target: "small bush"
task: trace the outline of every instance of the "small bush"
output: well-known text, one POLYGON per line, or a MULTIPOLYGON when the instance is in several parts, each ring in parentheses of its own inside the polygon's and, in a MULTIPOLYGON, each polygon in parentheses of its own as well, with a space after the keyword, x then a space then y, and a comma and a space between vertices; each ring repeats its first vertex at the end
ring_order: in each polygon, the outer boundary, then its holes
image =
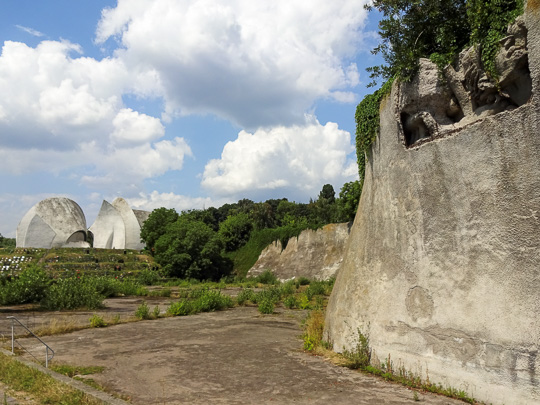
POLYGON ((242 289, 239 293, 236 298, 238 305, 243 305, 247 302, 249 301, 254 302, 255 298, 255 294, 253 290, 251 289, 242 289))
POLYGON ((140 284, 148 286, 152 285, 158 282, 159 280, 159 275, 155 272, 147 269, 143 269, 138 275, 137 280, 140 284))
POLYGON ((206 292, 193 302, 194 309, 198 312, 212 312, 218 310, 222 310, 234 306, 231 296, 222 295, 220 291, 214 290, 206 291, 206 292))
POLYGON ((371 350, 369 346, 369 335, 362 333, 359 328, 357 332, 358 336, 357 341, 355 347, 351 350, 344 350, 343 355, 347 361, 346 366, 352 369, 364 369, 370 364, 371 356, 371 350))
POLYGON ((258 276, 257 275, 256 279, 259 283, 264 284, 274 285, 279 283, 279 282, 276 276, 269 270, 266 270, 258 276))
POLYGON ((295 284, 294 280, 290 280, 288 281, 282 285, 281 292, 282 296, 290 295, 294 293, 296 288, 295 289, 295 284))
POLYGON ((267 288, 255 294, 253 302, 257 303, 257 304, 265 300, 269 300, 273 302, 273 303, 277 303, 281 298, 281 288, 276 286, 271 286, 273 287, 267 288))
POLYGON ((303 294, 300 296, 300 300, 298 304, 300 308, 304 310, 309 309, 311 308, 310 301, 308 298, 305 294, 303 294))
POLYGON ((22 272, 18 278, 5 283, 0 290, 0 305, 10 305, 27 303, 38 302, 43 298, 51 282, 50 278, 42 268, 36 265, 31 265, 22 272))
POLYGON ((284 299, 283 303, 286 308, 293 309, 298 307, 298 302, 294 295, 290 295, 284 299))
POLYGON ((264 298, 259 302, 258 307, 259 312, 263 314, 272 314, 274 311, 274 303, 271 299, 267 298, 264 298))
POLYGON ((104 296, 98 293, 91 282, 85 280, 87 279, 69 278, 67 279, 60 279, 50 286, 40 304, 44 309, 51 310, 76 309, 81 308, 94 309, 101 308, 104 296))
POLYGON ((170 315, 175 316, 185 316, 189 315, 193 313, 193 306, 192 306, 190 301, 184 300, 180 300, 180 301, 172 303, 171 303, 167 309, 167 313, 170 315))
POLYGON ((152 315, 155 319, 159 318, 161 311, 159 307, 159 306, 156 305, 153 310, 152 315))
POLYGON ((94 314, 89 320, 92 328, 98 328, 107 326, 103 318, 100 316, 96 314, 94 314))
POLYGON ((314 296, 319 295, 325 295, 326 293, 326 287, 324 282, 318 281, 312 281, 309 286, 306 290, 305 293, 309 300, 311 300, 314 296))
POLYGON ((151 318, 150 314, 150 310, 149 307, 145 301, 136 309, 135 316, 139 319, 144 320, 149 319, 151 318))
POLYGON ((298 278, 296 282, 297 282, 298 286, 309 285, 311 283, 310 279, 307 278, 303 276, 299 278, 298 278))

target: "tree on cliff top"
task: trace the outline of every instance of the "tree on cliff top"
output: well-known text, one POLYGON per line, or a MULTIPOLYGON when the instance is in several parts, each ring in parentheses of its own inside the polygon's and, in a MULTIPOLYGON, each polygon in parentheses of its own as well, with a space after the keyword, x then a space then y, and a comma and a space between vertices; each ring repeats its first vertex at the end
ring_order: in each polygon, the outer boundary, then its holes
POLYGON ((495 56, 494 51, 508 24, 523 12, 524 0, 374 0, 371 5, 364 6, 369 10, 376 9, 384 15, 379 24, 379 31, 382 41, 372 52, 383 56, 386 64, 369 68, 372 78, 381 77, 386 80, 393 77, 398 77, 402 80, 410 80, 417 71, 419 58, 430 58, 441 67, 453 61, 454 57, 467 45, 479 44, 483 62, 489 72, 489 59, 495 56))

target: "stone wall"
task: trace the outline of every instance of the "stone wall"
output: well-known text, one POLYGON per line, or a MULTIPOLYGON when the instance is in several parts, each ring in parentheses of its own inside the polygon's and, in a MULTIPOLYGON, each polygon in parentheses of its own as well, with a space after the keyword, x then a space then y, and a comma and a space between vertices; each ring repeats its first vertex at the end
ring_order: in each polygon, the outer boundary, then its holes
POLYGON ((248 271, 248 276, 256 276, 269 269, 281 280, 286 280, 294 278, 305 277, 312 279, 327 280, 335 275, 343 259, 344 248, 349 235, 350 223, 330 224, 316 231, 310 230, 305 230, 296 238, 291 238, 284 250, 278 240, 264 249, 255 265, 248 271))
MULTIPOLYGON (((381 129, 367 162, 365 183, 359 207, 327 311, 325 335, 337 351, 352 348, 358 331, 369 335, 375 363, 390 356, 396 369, 399 365, 434 382, 464 390, 478 399, 493 404, 540 404, 540 20, 540 2, 529 0, 523 21, 528 42, 529 97, 515 104, 510 97, 503 99, 465 97, 453 86, 466 84, 467 70, 450 72, 462 80, 441 82, 428 62, 423 62, 420 77, 409 86, 396 84, 381 106, 381 129)), ((504 45, 502 50, 511 55, 512 49, 504 45)), ((483 76, 478 73, 476 86, 483 76)))

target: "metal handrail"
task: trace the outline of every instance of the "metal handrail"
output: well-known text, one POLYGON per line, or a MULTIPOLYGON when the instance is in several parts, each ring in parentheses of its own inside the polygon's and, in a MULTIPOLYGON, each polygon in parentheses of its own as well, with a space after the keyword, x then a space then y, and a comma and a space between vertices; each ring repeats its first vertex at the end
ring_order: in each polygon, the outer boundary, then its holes
MULTIPOLYGON (((53 349, 37 336, 14 316, 8 316, 7 319, 11 319, 12 323, 11 328, 12 341, 11 343, 12 353, 14 353, 14 348, 15 336, 14 331, 15 325, 15 321, 34 337, 45 346, 46 350, 45 363, 45 367, 48 368, 48 362, 53 359, 55 353, 53 349), (52 354, 49 359, 49 350, 52 354)), ((28 350, 27 351, 29 354, 28 350)))

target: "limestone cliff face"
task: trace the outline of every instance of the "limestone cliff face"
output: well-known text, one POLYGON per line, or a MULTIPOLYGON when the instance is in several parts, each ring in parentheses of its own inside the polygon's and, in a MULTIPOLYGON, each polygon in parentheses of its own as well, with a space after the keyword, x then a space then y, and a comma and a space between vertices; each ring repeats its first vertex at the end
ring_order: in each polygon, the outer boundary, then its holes
POLYGON ((275 242, 264 249, 255 265, 248 271, 248 276, 256 276, 267 270, 272 271, 279 279, 284 280, 293 278, 306 277, 313 279, 326 280, 336 275, 337 270, 343 259, 344 248, 349 235, 349 224, 343 223, 341 224, 329 224, 316 231, 306 230, 301 233, 298 238, 291 238, 283 250, 280 241, 275 242))
MULTIPOLYGON (((529 0, 521 27, 514 30, 524 32, 525 38, 508 38, 501 52, 516 56, 504 73, 511 75, 510 65, 521 72, 501 97, 484 80, 473 55, 463 55, 459 69, 447 72, 447 85, 440 82, 433 66, 424 61, 418 80, 408 85, 394 84, 391 95, 381 105, 381 131, 368 159, 364 187, 359 207, 327 311, 325 337, 339 351, 352 348, 358 330, 369 335, 374 362, 382 361, 390 355, 396 369, 400 365, 434 382, 464 390, 486 403, 540 404, 540 3, 529 0), (527 53, 523 66, 522 52, 527 53)), ((499 55, 498 63, 505 65, 505 59, 499 55)))

